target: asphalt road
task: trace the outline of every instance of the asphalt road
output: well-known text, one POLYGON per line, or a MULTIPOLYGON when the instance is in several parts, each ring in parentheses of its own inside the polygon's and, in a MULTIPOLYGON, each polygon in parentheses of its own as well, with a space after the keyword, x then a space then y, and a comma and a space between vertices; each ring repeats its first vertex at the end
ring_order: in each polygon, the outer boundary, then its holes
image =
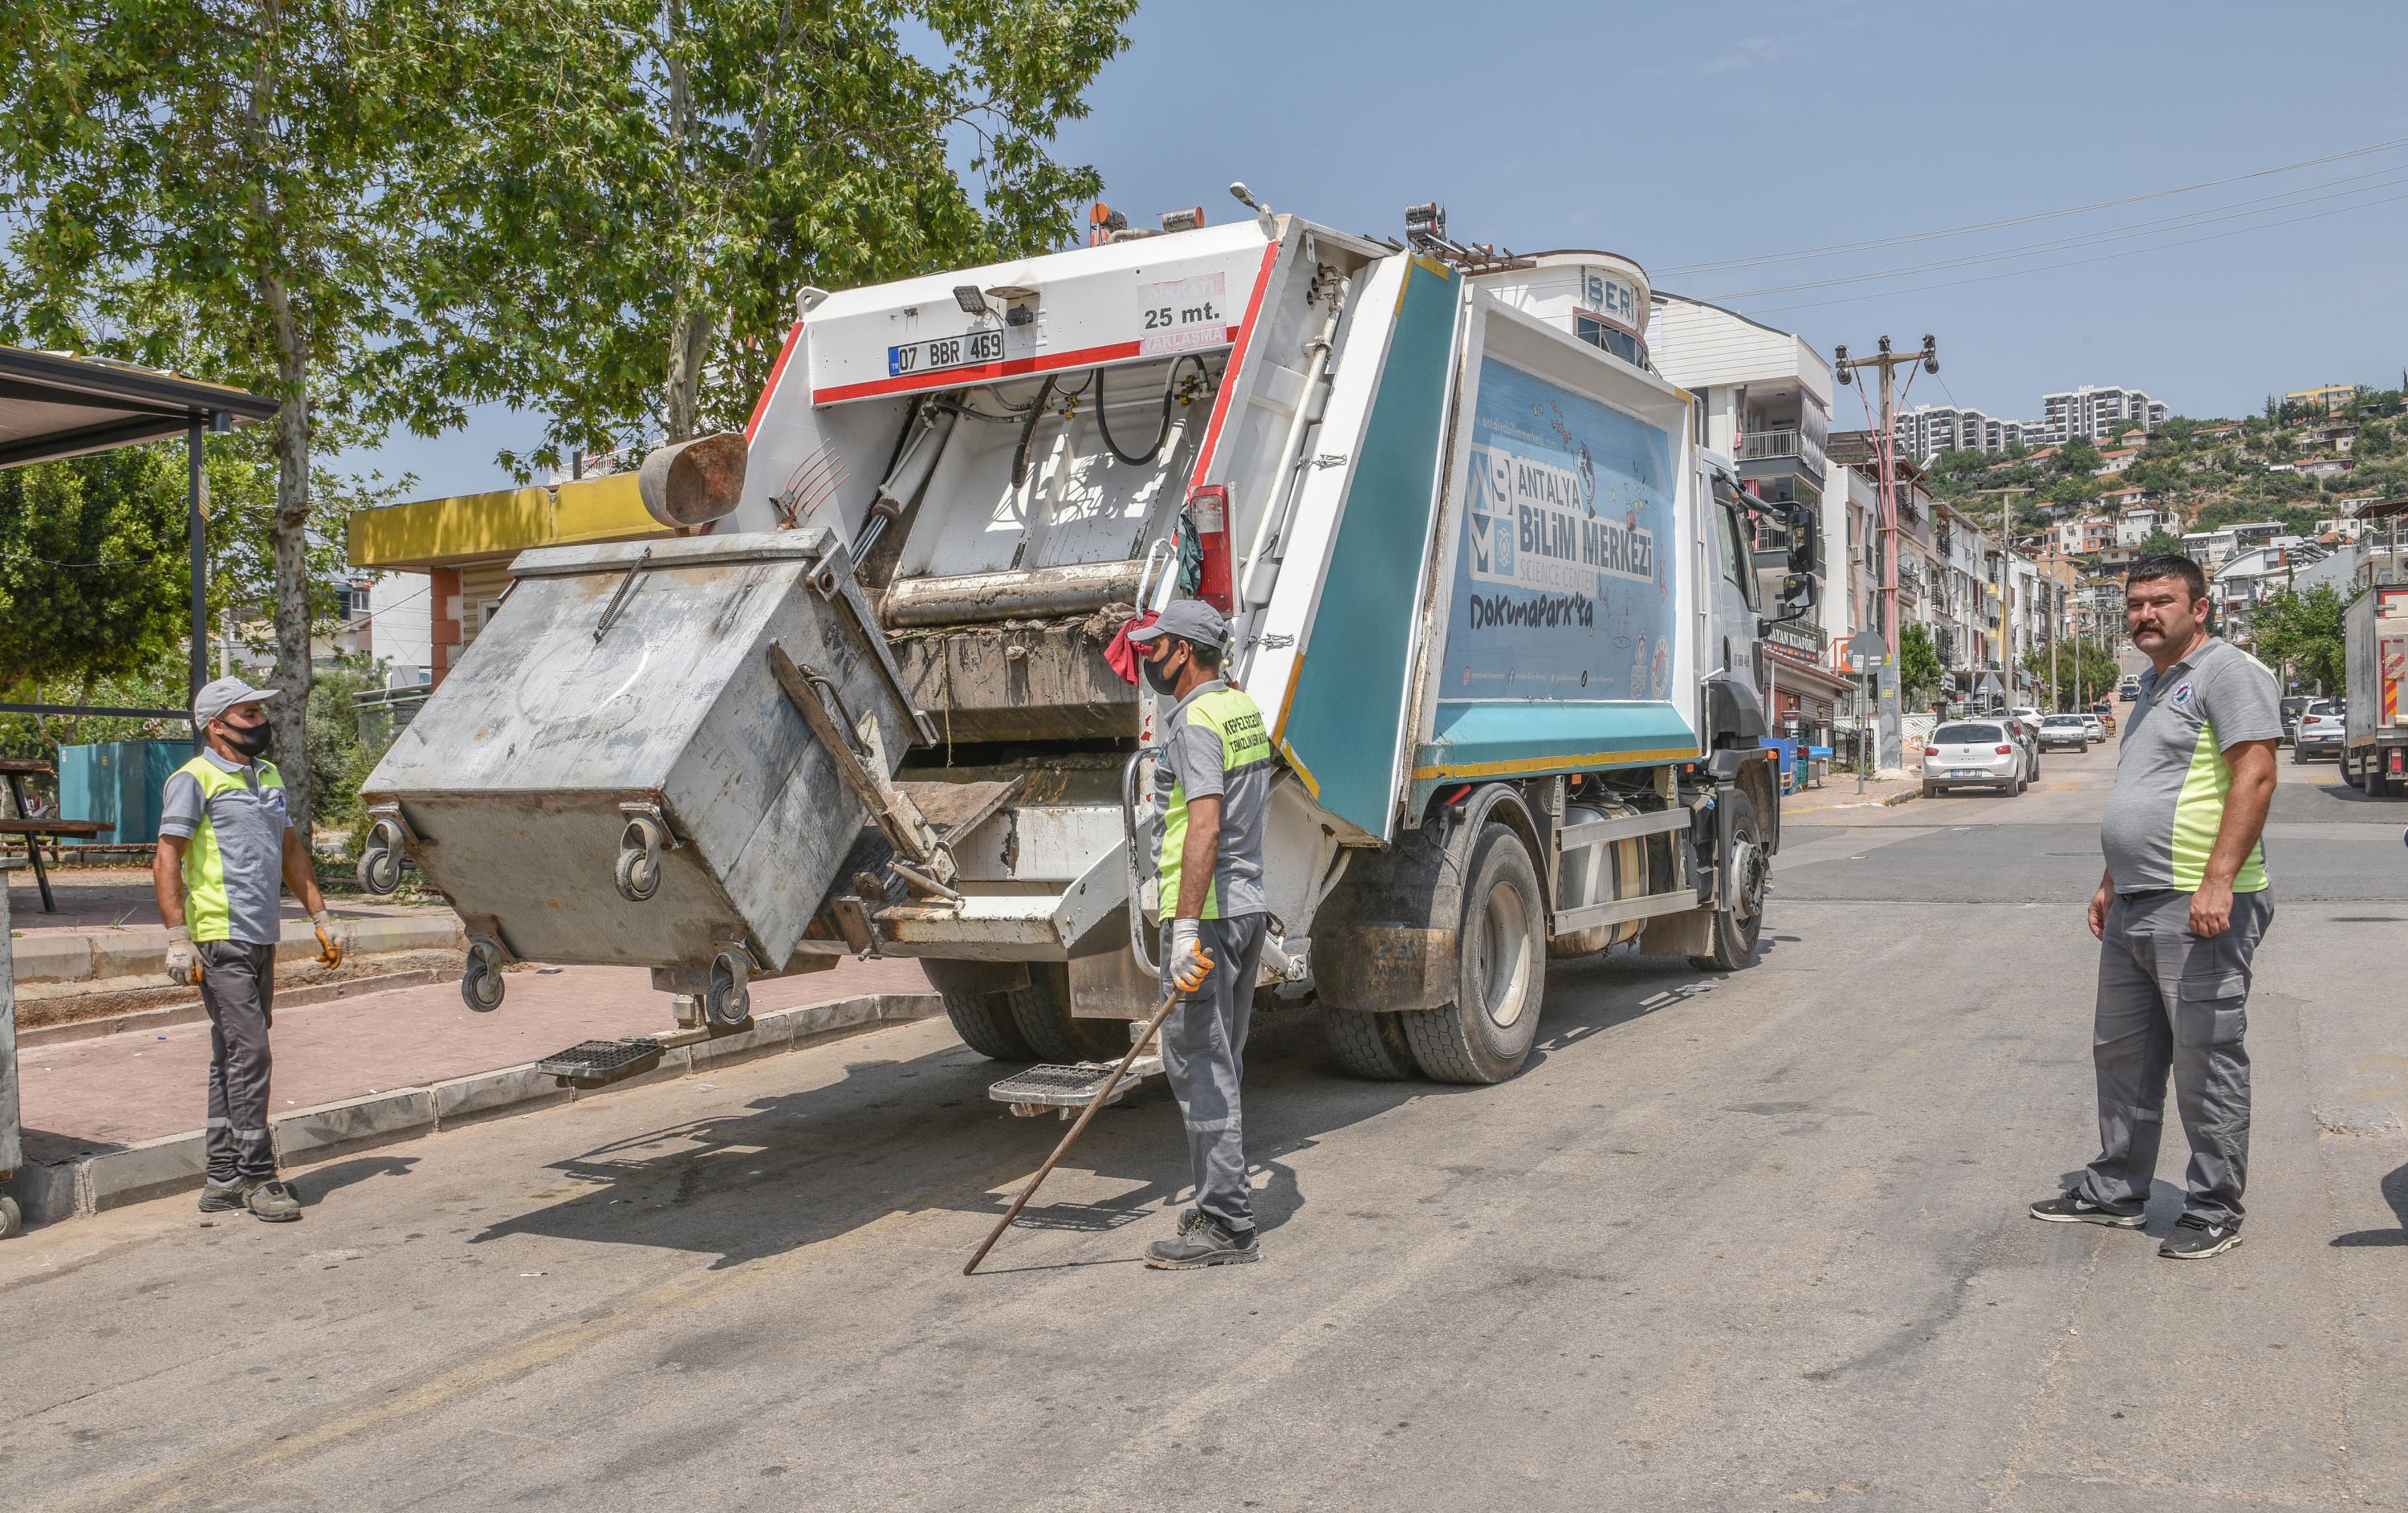
POLYGON ((982 1096, 991 1072, 936 1021, 445 1135, 303 1172, 305 1222, 201 1221, 182 1198, 52 1227, 0 1247, 8 1369, 0 1383, 0 1505, 86 1508, 1716 1508, 1821 1503, 1894 1509, 2408 1508, 2408 1058, 2399 1025, 2408 809, 2340 790, 2329 766, 2284 766, 2268 842, 2279 902, 2249 1016, 2258 1099, 2246 1244, 2208 1263, 2161 1262, 2184 1154, 2172 1130, 2146 1235, 2033 1222, 2023 1212, 2095 1149, 2087 1040, 2094 946, 2083 923, 2111 754, 2051 755, 2032 792, 1825 813, 1789 827, 1761 965, 1722 979, 1665 961, 1594 960, 1551 973, 1541 1051, 1514 1082, 1484 1090, 1349 1082, 1327 1065, 1307 1015, 1261 1021, 1247 1090, 1268 1261, 1194 1275, 1146 1272, 1135 1255, 1171 1227, 1182 1162, 1176 1115, 1158 1089, 1108 1112, 979 1277, 958 1266, 1061 1126, 1012 1120, 982 1096))

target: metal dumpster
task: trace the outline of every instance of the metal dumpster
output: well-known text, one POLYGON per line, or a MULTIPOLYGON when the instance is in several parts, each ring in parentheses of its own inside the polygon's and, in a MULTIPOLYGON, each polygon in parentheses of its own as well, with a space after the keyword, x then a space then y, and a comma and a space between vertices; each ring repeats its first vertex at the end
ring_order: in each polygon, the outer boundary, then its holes
MULTIPOLYGON (((5 872, 0 872, 0 1183, 14 1176, 22 1164, 20 1088, 16 1061, 10 906, 5 872)), ((0 1239, 15 1235, 22 1226, 22 1214, 15 1199, 0 1192, 0 1239)))
POLYGON ((740 949, 743 976, 782 972, 863 824, 866 808, 812 728, 853 733, 852 760, 888 778, 909 746, 928 740, 834 532, 812 530, 538 550, 520 555, 503 605, 363 786, 374 825, 369 869, 399 841, 465 918, 472 941, 468 992, 474 1007, 480 956, 496 974, 503 959, 703 969, 740 949), (807 721, 801 699, 822 701, 807 721))

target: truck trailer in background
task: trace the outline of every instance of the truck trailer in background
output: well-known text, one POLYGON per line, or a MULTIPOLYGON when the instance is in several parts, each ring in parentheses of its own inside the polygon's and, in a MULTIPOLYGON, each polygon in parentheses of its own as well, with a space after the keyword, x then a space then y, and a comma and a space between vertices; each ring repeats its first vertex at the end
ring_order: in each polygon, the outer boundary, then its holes
MULTIPOLYGON (((1626 258, 1585 250, 1520 256, 1448 242, 1428 207, 1404 244, 1278 216, 1248 200, 1245 219, 836 293, 810 289, 746 431, 663 450, 645 464, 646 503, 677 539, 526 552, 506 603, 365 785, 375 824, 363 877, 388 886, 406 849, 469 924, 468 1002, 494 1007, 510 960, 648 965, 688 1036, 742 1026, 749 980, 828 967, 845 953, 919 958, 965 1042, 996 1060, 1079 1063, 1119 1051, 1157 997, 1151 863, 1157 702, 1112 666, 1113 639, 1134 613, 1195 594, 1229 615, 1228 673, 1263 708, 1279 765, 1266 833, 1272 929, 1258 992, 1323 1007, 1337 1057, 1359 1075, 1492 1083, 1518 1070, 1539 1033, 1546 961, 1628 944, 1729 971, 1754 963, 1779 823, 1778 778, 1765 752, 1765 623, 1812 602, 1817 534, 1810 508, 1756 501, 1697 439, 1695 404, 1646 365, 1646 276, 1626 258), (1795 547, 1772 604, 1751 554, 1759 515, 1795 547)), ((640 1048, 561 1064, 593 1082, 645 1066, 640 1048)), ((1025 1111, 1049 1101, 1024 1077, 996 1093, 1025 1111)))
POLYGON ((2346 692, 2344 743, 2340 757, 2342 778, 2372 796, 2390 796, 2408 787, 2408 724, 2401 721, 2404 685, 2408 685, 2408 585, 2377 585, 2365 592, 2344 610, 2344 623, 2346 692))

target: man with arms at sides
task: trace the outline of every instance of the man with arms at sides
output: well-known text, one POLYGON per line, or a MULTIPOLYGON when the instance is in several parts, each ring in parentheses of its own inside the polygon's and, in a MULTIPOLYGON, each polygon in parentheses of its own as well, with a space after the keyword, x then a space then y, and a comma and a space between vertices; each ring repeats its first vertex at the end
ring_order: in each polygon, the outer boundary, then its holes
POLYGON ((2274 748, 2283 729, 2274 677, 2248 654, 2208 634, 2208 587, 2199 564, 2182 556, 2144 557, 2128 574, 2127 620, 2133 643, 2151 659, 2120 740, 2115 784, 2100 822, 2106 871, 2089 907, 2089 926, 2102 944, 2095 1008, 2094 1052, 2101 1150, 2075 1187, 2030 1207, 2035 1219, 2139 1229, 2156 1170, 2169 1068, 2191 1152, 2184 1213, 2158 1252, 2171 1259, 2206 1259, 2240 1243, 2250 1118, 2250 1063, 2243 1041, 2254 954, 2273 915, 2260 837, 2275 785, 2274 748))

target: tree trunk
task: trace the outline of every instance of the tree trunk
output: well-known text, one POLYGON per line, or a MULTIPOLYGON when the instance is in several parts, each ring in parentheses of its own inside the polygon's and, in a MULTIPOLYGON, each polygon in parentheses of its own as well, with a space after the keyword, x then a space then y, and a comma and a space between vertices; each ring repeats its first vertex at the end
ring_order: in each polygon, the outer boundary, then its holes
POLYGON ((278 464, 277 498, 270 532, 273 564, 276 662, 269 681, 280 696, 266 704, 278 767, 283 775, 292 821, 307 841, 313 796, 306 746, 307 707, 313 678, 310 658, 311 614, 306 534, 309 511, 309 435, 307 356, 282 278, 270 275, 262 280, 262 292, 273 320, 283 400, 273 422, 274 450, 278 464))

